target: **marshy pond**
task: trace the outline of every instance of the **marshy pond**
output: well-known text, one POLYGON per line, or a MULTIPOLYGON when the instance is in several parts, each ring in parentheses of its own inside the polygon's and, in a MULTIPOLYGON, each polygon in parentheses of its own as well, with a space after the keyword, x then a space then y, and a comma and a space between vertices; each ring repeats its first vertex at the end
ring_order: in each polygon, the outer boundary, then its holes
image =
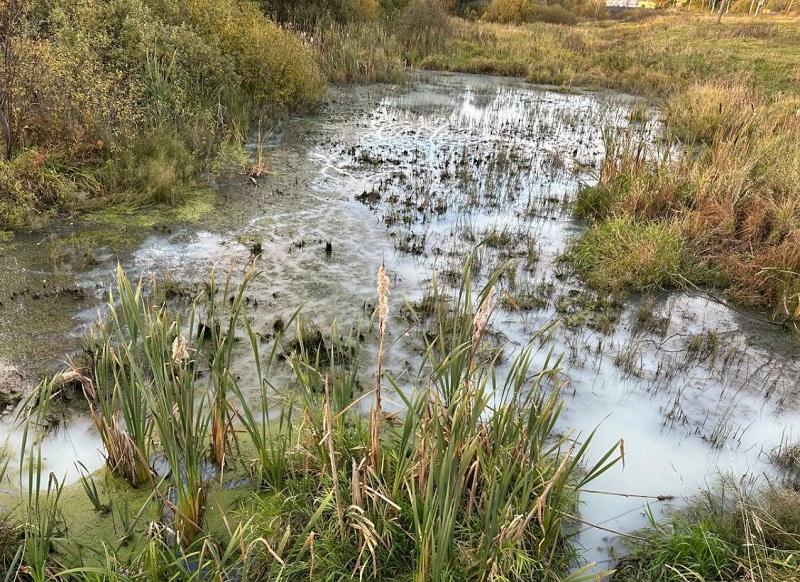
MULTIPOLYGON (((60 223, 47 233, 19 235, 0 244, 0 383, 31 382, 81 349, 81 338, 102 311, 118 261, 131 277, 156 275, 171 297, 178 299, 202 285, 210 270, 238 273, 258 253, 260 275, 248 290, 247 316, 265 337, 297 309, 320 329, 363 335, 363 359, 369 362, 376 349, 369 324, 375 301, 375 272, 384 262, 391 277, 390 340, 385 369, 402 384, 419 374, 433 287, 445 295, 458 285, 467 254, 474 250, 477 282, 501 266, 505 269, 489 331, 502 363, 533 340, 540 363, 551 353, 561 355, 564 405, 558 428, 579 441, 597 427, 589 458, 599 456, 622 438, 625 461, 603 474, 581 498, 578 540, 586 559, 607 567, 622 546, 617 532, 630 533, 646 524, 649 510, 660 517, 725 472, 744 479, 776 476, 768 455, 798 429, 799 364, 795 342, 782 330, 701 290, 666 292, 651 296, 614 297, 587 289, 559 258, 585 226, 573 219, 570 203, 581 184, 593 184, 605 153, 604 134, 631 130, 645 137, 655 155, 664 155, 659 115, 629 96, 608 92, 559 92, 504 78, 429 73, 407 87, 372 86, 333 90, 321 112, 284 121, 263 142, 269 173, 255 182, 240 175, 220 182, 213 195, 203 195, 169 218, 153 210, 91 214, 75 224, 60 223)), ((101 444, 79 398, 64 408, 44 447, 45 469, 75 481, 77 459, 93 470, 102 466, 101 444)), ((0 439, 13 449, 20 437, 14 421, 15 395, 4 394, 0 439)), ((256 371, 244 361, 237 371, 245 387, 256 371)))

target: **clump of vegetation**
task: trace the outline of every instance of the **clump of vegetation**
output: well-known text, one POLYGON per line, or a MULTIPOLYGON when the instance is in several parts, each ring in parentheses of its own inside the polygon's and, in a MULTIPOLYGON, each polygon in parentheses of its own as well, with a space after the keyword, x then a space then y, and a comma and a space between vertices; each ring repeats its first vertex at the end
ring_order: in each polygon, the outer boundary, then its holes
POLYGON ((167 3, 151 0, 76 1, 10 0, 0 8, 4 48, 0 53, 0 81, 3 159, 0 163, 0 229, 25 228, 55 210, 90 207, 111 200, 132 200, 138 204, 175 202, 197 185, 198 178, 228 143, 241 143, 252 117, 278 117, 288 110, 314 106, 324 93, 323 79, 310 52, 297 37, 269 21, 250 0, 183 0, 167 3))
POLYGON ((676 229, 669 224, 658 222, 642 224, 623 218, 613 218, 592 227, 569 249, 567 256, 570 261, 591 285, 600 289, 645 291, 672 286, 680 282, 687 268, 687 253, 685 243, 676 229))
MULTIPOLYGON (((600 184, 579 194, 577 208, 580 215, 600 221, 576 247, 587 252, 575 254, 581 268, 594 283, 603 284, 602 271, 615 272, 612 262, 626 259, 611 248, 591 249, 589 245, 612 241, 636 255, 637 251, 626 246, 622 226, 633 232, 649 233, 652 242, 658 232, 661 243, 691 259, 695 268, 711 268, 699 280, 715 273, 713 283, 724 285, 734 298, 749 305, 772 307, 775 318, 795 327, 800 316, 800 256, 797 251, 800 238, 800 159, 796 154, 800 145, 800 118, 796 113, 800 104, 795 97, 766 98, 744 88, 729 91, 723 85, 697 85, 669 100, 668 119, 682 136, 706 143, 698 150, 688 150, 681 155, 646 161, 637 147, 608 149, 608 158, 602 168, 600 184), (734 105, 721 106, 722 95, 732 94, 734 105)), ((678 273, 695 282, 703 270, 694 270, 694 278, 687 274, 685 261, 661 263, 662 277, 657 284, 667 284, 670 276, 678 273)), ((666 259, 668 255, 652 254, 666 259)))
POLYGON ((800 441, 784 436, 778 446, 769 452, 769 458, 771 462, 783 472, 787 482, 794 484, 800 484, 800 441))
POLYGON ((411 0, 386 9, 382 20, 370 19, 343 20, 331 23, 325 19, 316 20, 312 41, 322 67, 330 81, 337 83, 366 82, 380 82, 399 83, 408 79, 408 67, 415 65, 431 53, 445 46, 451 35, 451 19, 441 1, 411 0))
MULTIPOLYGON (((128 404, 122 389, 137 392, 150 426, 147 447, 166 460, 167 471, 138 483, 141 506, 132 517, 118 506, 125 485, 88 481, 82 486, 89 499, 81 501, 53 478, 48 488, 36 478, 41 458, 28 463, 33 487, 22 493, 27 509, 24 550, 15 568, 34 573, 33 580, 108 578, 139 571, 151 578, 183 578, 191 570, 226 579, 325 578, 344 573, 372 578, 409 577, 430 580, 498 576, 508 579, 579 580, 586 572, 568 573, 574 558, 565 527, 574 514, 577 491, 617 462, 616 446, 591 465, 584 464, 591 435, 579 440, 553 430, 561 408, 558 390, 558 360, 547 356, 540 371, 533 370, 531 348, 523 350, 504 379, 497 378, 493 360, 482 358, 482 337, 493 309, 495 277, 474 297, 468 266, 455 308, 462 316, 450 331, 449 348, 437 348, 433 339, 428 353, 431 375, 407 392, 383 369, 384 337, 389 319, 389 280, 382 268, 377 279, 376 329, 379 343, 370 417, 361 415, 353 387, 363 371, 335 359, 319 368, 303 349, 289 356, 296 396, 287 399, 273 381, 272 365, 282 342, 279 336, 265 359, 246 317, 237 317, 237 306, 252 273, 233 292, 232 311, 218 323, 196 324, 218 308, 195 302, 186 319, 162 305, 151 305, 142 286, 134 286, 118 271, 119 302, 110 305, 112 323, 103 342, 115 363, 94 377, 76 374, 97 408, 104 398, 114 420, 128 404), (225 355, 235 336, 244 337, 256 364, 257 385, 243 387, 225 355), (220 502, 216 472, 206 470, 209 462, 231 474, 252 476, 244 481, 246 498, 233 507, 220 502), (223 460, 215 452, 214 419, 219 394, 234 398, 224 408, 234 421, 220 427, 228 437, 240 432, 240 447, 227 449, 223 460), (400 419, 388 422, 381 397, 389 389, 403 404, 400 419), (93 533, 82 550, 69 537, 78 513, 93 533), (214 376, 226 371, 224 393, 214 376), (277 417, 263 412, 276 404, 281 410, 277 417), (260 409, 252 403, 252 391, 260 395, 260 409), (89 549, 94 557, 89 565, 81 559, 89 549), (116 532, 98 541, 97 531, 116 532), (59 506, 63 495, 70 499, 69 506, 59 506), (108 526, 121 520, 122 530, 108 526)), ((55 381, 42 384, 38 406, 29 411, 31 437, 51 397, 55 381)), ((127 423, 119 431, 134 431, 127 423)))
POLYGON ((311 30, 321 24, 326 25, 334 23, 369 22, 377 19, 381 11, 381 3, 377 0, 258 0, 262 8, 269 16, 280 22, 292 24, 311 30))
POLYGON ((320 64, 328 79, 334 83, 373 82, 400 83, 405 81, 408 76, 407 65, 403 58, 404 48, 399 38, 379 22, 336 24, 318 28, 313 37, 314 44, 320 64))
POLYGON ((677 582, 689 579, 726 581, 749 580, 772 582, 793 580, 800 576, 800 535, 800 495, 795 491, 769 485, 746 490, 726 478, 719 487, 695 498, 684 511, 675 516, 671 523, 663 524, 653 523, 651 527, 638 535, 641 539, 632 543, 632 553, 621 561, 612 579, 616 582, 677 582))
POLYGON ((555 24, 570 25, 576 24, 578 20, 577 16, 560 4, 549 5, 540 3, 535 0, 492 0, 481 17, 488 21, 506 24, 518 24, 537 21, 555 24))
POLYGON ((742 111, 752 107, 759 99, 758 93, 741 82, 725 81, 716 83, 707 83, 692 85, 687 90, 674 94, 666 104, 666 116, 670 131, 677 137, 686 143, 700 142, 706 144, 713 142, 718 132, 730 129, 730 120, 742 111))

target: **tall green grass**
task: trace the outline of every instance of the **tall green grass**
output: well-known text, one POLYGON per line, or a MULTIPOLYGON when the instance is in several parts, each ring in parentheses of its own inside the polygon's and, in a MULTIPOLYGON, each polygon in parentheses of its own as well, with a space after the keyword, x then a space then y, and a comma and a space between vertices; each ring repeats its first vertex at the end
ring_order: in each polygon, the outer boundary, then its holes
MULTIPOLYGON (((487 578, 561 580, 583 579, 584 571, 569 574, 577 556, 566 532, 577 507, 578 489, 615 465, 616 447, 587 464, 590 435, 565 435, 555 429, 561 408, 557 356, 545 355, 541 368, 533 368, 534 348, 529 345, 506 368, 484 353, 484 339, 494 310, 496 275, 477 291, 467 266, 462 291, 447 307, 460 315, 442 320, 441 336, 430 339, 421 376, 409 384, 363 359, 350 341, 333 328, 323 341, 297 319, 291 342, 279 335, 265 353, 238 300, 256 274, 248 270, 237 285, 227 279, 219 298, 199 297, 186 309, 167 308, 141 283, 134 285, 118 270, 118 289, 98 345, 98 361, 114 356, 109 365, 97 364, 97 373, 70 376, 84 385, 96 417, 113 419, 128 402, 144 410, 116 427, 130 440, 138 422, 147 435, 140 457, 129 456, 127 472, 111 461, 108 469, 153 492, 136 515, 156 515, 147 535, 141 523, 123 536, 129 552, 113 540, 97 540, 95 565, 59 564, 65 579, 124 579, 124 572, 137 571, 145 576, 196 579, 200 572, 246 579, 327 578, 331 576, 400 577, 428 580, 487 578), (222 532, 209 526, 208 505, 213 484, 206 469, 222 450, 229 473, 250 475, 251 497, 240 510, 224 513, 222 532), (214 410, 228 415, 223 432, 239 431, 239 448, 215 448, 214 410), (258 386, 242 386, 233 371, 248 351, 256 365, 258 386), (277 365, 288 366, 295 378, 288 387, 275 384, 277 365), (150 463, 164 459, 169 472, 154 480, 150 463), (142 457, 147 473, 138 482, 130 478, 142 457), (237 336, 248 339, 238 350, 232 343, 237 336), (122 386, 135 394, 122 397, 122 386), (120 381, 123 371, 134 380, 120 381)), ((52 480, 50 493, 36 485, 29 488, 29 546, 22 563, 57 576, 47 541, 56 533, 61 482, 52 480)), ((388 276, 378 277, 377 339, 390 332, 388 276)), ((102 505, 103 489, 87 478, 82 486, 93 509, 102 505)), ((93 520, 112 519, 119 511, 96 511, 93 520)), ((69 521, 59 547, 70 548, 69 521)), ((38 480, 38 463, 32 463, 28 481, 38 480)), ((103 440, 112 449, 118 440, 103 440)))

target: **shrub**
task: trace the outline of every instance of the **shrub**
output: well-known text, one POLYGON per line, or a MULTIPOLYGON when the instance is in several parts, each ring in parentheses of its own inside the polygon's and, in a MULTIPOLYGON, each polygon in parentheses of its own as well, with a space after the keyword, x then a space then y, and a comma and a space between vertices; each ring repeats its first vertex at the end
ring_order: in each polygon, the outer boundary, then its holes
POLYGON ((529 17, 529 21, 536 21, 554 24, 569 25, 576 25, 578 20, 574 14, 562 6, 557 4, 553 5, 542 5, 534 4, 529 17))
POLYGON ((324 95, 325 83, 311 50, 295 35, 270 22, 251 0, 53 0, 32 2, 11 40, 10 63, 14 75, 8 78, 15 101, 12 108, 12 152, 28 158, 5 163, 0 173, 0 228, 21 228, 34 222, 34 214, 115 199, 121 193, 127 201, 138 193, 144 203, 177 201, 179 193, 193 187, 201 171, 217 158, 216 151, 227 141, 241 142, 253 116, 275 118, 290 110, 314 107, 324 95), (28 151, 45 160, 33 174, 28 151))
POLYGON ((531 0, 492 0, 486 8, 482 16, 484 20, 505 24, 513 23, 514 24, 527 23, 530 19, 533 3, 531 0))
POLYGON ((543 5, 533 0, 492 0, 483 14, 484 20, 506 24, 518 24, 536 21, 557 24, 573 25, 577 23, 577 16, 559 4, 550 5, 543 5))

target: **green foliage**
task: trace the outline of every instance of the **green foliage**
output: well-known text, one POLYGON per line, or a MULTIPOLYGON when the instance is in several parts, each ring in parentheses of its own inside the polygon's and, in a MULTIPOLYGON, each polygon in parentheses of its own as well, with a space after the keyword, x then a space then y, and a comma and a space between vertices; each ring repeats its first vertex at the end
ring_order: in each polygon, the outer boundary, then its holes
POLYGON ((593 186, 584 186, 578 191, 575 202, 575 214, 581 218, 596 220, 609 218, 617 208, 617 204, 622 200, 626 191, 626 177, 622 174, 605 183, 599 183, 593 186))
POLYGON ((589 228, 566 253, 569 260, 585 278, 589 284, 600 289, 645 291, 679 284, 687 269, 686 244, 675 228, 667 223, 640 223, 624 218, 613 218, 589 228))
POLYGON ((408 65, 413 65, 432 52, 446 45, 451 33, 451 20, 440 1, 411 0, 391 12, 385 22, 350 22, 346 24, 318 24, 312 37, 319 61, 329 80, 336 83, 367 82, 401 83, 408 78, 408 65))
POLYGON ((33 214, 120 198, 141 203, 180 201, 225 142, 244 140, 252 116, 276 118, 293 109, 314 107, 324 94, 324 80, 310 51, 297 36, 274 25, 251 0, 108 0, 35 0, 12 38, 10 56, 0 64, 0 69, 10 65, 15 74, 8 77, 14 97, 12 120, 14 156, 39 156, 33 172, 29 162, 5 162, 0 172, 0 228, 19 228, 32 222, 33 214))
MULTIPOLYGON (((138 440, 134 432, 147 432, 147 451, 164 458, 172 470, 158 479, 139 480, 141 508, 130 514, 120 501, 128 484, 85 480, 66 493, 70 506, 60 511, 61 488, 56 482, 47 496, 30 487, 26 563, 35 579, 128 579, 195 579, 198 572, 216 579, 331 579, 345 577, 447 581, 452 579, 585 580, 586 572, 569 573, 574 557, 565 526, 574 514, 578 490, 617 463, 617 446, 587 465, 586 454, 593 435, 568 435, 554 430, 561 410, 559 360, 550 353, 535 370, 533 344, 523 350, 504 375, 499 376, 483 342, 499 272, 477 294, 467 265, 461 292, 448 306, 452 313, 426 351, 428 374, 406 387, 387 374, 379 376, 400 406, 400 420, 390 423, 382 413, 366 421, 358 406, 363 400, 359 380, 369 368, 334 327, 324 343, 298 321, 295 342, 276 338, 265 361, 260 352, 262 343, 243 314, 246 285, 255 274, 248 270, 241 285, 226 284, 218 303, 209 297, 192 304, 187 318, 163 305, 140 284, 135 286, 118 270, 118 292, 109 307, 111 319, 98 345, 95 381, 74 374, 85 386, 95 421, 119 419, 102 435, 111 470, 131 479, 112 458, 117 443, 138 440), (219 469, 239 481, 241 505, 212 501, 214 477, 202 468, 214 446, 214 419, 220 401, 225 412, 236 410, 236 426, 223 422, 222 431, 242 436, 219 469), (231 365, 237 337, 248 337, 262 401, 254 404, 231 365), (104 537, 72 540, 77 512, 83 524, 103 524, 104 537), (280 354, 295 376, 286 386, 277 386, 271 366, 280 354), (64 524, 57 556, 48 550, 64 524), (201 381, 200 369, 211 371, 207 386, 201 381), (379 455, 369 455, 374 433, 379 455), (111 511, 105 513, 101 497, 110 499, 111 511), (226 400, 231 393, 239 399, 234 408, 226 400), (212 530, 211 521, 215 516, 221 527, 212 530), (278 420, 267 411, 282 409, 278 420)), ((37 479, 38 462, 29 464, 31 482, 37 479)), ((47 397, 55 381, 45 384, 39 396, 47 397)), ((205 288, 213 296, 216 283, 205 288)))
POLYGON ((796 491, 767 484, 754 485, 746 489, 729 477, 723 477, 715 487, 697 496, 667 524, 654 523, 639 534, 640 539, 632 542, 630 555, 621 560, 612 579, 616 582, 681 582, 687 580, 726 582, 749 580, 760 582, 787 582, 800 576, 800 535, 800 496, 796 491))
POLYGON ((136 138, 125 146, 114 160, 107 162, 101 175, 105 185, 113 191, 131 193, 132 202, 139 204, 176 204, 183 200, 190 189, 197 186, 197 175, 199 163, 184 141, 168 133, 161 134, 151 133, 136 138))
MULTIPOLYGON (((616 576, 615 580, 635 580, 641 582, 682 582, 688 579, 711 581, 729 579, 732 563, 730 558, 732 548, 702 523, 691 525, 677 521, 670 527, 656 529, 647 542, 646 557, 637 563, 638 568, 625 567, 621 574, 616 576)), ((631 564, 635 561, 629 560, 631 564)))

